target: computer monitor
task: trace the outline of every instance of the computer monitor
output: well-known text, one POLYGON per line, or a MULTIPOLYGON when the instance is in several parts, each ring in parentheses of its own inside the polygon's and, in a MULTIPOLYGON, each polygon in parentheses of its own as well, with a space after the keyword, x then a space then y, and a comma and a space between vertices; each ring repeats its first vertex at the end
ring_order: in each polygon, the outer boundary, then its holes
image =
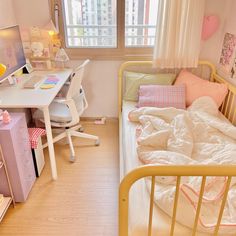
POLYGON ((22 68, 26 65, 26 60, 23 49, 23 46, 20 34, 19 26, 14 26, 12 27, 11 27, 0 29, 0 63, 4 64, 7 68, 5 73, 4 75, 0 77, 0 83, 7 79, 12 75, 22 68))

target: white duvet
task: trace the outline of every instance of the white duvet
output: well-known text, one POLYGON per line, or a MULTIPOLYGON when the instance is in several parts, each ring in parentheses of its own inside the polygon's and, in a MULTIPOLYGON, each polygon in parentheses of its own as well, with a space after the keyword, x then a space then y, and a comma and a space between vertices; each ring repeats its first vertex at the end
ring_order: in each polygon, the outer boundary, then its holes
MULTIPOLYGON (((170 165, 217 164, 236 164, 236 128, 223 117, 212 99, 208 97, 202 97, 197 100, 186 110, 181 110, 173 108, 156 108, 146 107, 133 110, 129 114, 130 121, 140 122, 140 126, 137 128, 138 158, 145 164, 170 165)), ((206 232, 213 232, 216 222, 227 178, 225 177, 208 177, 206 183, 199 223, 198 230, 206 232)), ((176 220, 184 225, 192 228, 202 179, 199 177, 182 177, 177 216, 176 220)), ((161 176, 156 177, 155 198, 155 203, 164 211, 172 217, 173 202, 175 191, 176 177, 161 176)), ((231 184, 226 205, 221 223, 220 233, 224 234, 228 233, 232 233, 236 234, 236 191, 235 178, 233 178, 231 184)), ((147 186, 150 192, 150 181, 146 179, 147 186)))

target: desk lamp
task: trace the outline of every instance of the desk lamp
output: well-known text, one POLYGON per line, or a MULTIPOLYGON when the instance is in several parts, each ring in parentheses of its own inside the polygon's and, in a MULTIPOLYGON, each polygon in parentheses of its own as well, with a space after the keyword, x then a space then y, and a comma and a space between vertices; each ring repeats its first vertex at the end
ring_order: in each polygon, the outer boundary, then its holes
POLYGON ((3 76, 6 70, 6 66, 5 65, 0 63, 0 77, 3 76))

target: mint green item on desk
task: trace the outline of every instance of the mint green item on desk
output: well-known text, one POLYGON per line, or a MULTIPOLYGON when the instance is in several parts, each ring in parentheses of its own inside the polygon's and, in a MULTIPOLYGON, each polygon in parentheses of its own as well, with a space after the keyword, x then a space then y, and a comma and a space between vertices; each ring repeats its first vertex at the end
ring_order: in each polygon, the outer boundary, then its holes
POLYGON ((132 72, 125 71, 125 83, 124 100, 129 101, 138 101, 138 92, 140 85, 172 85, 176 77, 176 75, 171 73, 148 74, 132 72))

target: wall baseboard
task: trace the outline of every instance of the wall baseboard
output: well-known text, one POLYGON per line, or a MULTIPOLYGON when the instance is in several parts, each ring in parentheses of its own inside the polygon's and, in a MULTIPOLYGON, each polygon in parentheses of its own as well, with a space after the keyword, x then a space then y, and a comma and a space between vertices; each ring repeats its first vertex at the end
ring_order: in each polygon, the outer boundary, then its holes
MULTIPOLYGON (((80 120, 83 121, 94 122, 102 119, 104 117, 80 117, 80 120)), ((118 118, 116 117, 105 117, 108 122, 112 121, 115 122, 113 121, 117 122, 118 120, 118 118)))

